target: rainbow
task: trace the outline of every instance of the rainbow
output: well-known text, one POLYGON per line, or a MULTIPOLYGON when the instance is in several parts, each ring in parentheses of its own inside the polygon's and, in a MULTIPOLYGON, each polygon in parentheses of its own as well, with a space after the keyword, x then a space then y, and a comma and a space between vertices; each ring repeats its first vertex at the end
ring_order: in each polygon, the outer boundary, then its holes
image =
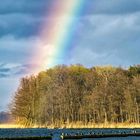
POLYGON ((41 28, 40 36, 41 40, 41 43, 39 43, 36 45, 36 49, 37 48, 33 58, 36 64, 37 64, 35 68, 34 66, 34 73, 35 71, 37 72, 42 70, 46 70, 46 69, 56 65, 59 64, 65 63, 68 58, 69 53, 71 50, 73 46, 70 45, 72 41, 74 41, 73 35, 74 33, 74 27, 76 23, 78 20, 77 16, 79 16, 83 9, 85 0, 58 0, 54 1, 56 2, 52 1, 49 13, 47 9, 46 18, 46 19, 41 28))

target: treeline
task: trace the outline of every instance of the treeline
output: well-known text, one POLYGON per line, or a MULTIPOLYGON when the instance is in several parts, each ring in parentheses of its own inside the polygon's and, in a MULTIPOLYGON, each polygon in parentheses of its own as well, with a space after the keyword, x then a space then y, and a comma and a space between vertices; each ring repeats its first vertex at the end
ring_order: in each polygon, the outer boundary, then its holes
POLYGON ((120 67, 111 67, 113 66, 99 67, 85 68, 84 66, 78 65, 66 66, 62 65, 53 68, 46 71, 41 72, 36 76, 25 77, 21 79, 20 85, 16 92, 12 103, 11 110, 12 114, 18 122, 27 126, 32 125, 44 126, 44 125, 48 126, 51 125, 60 127, 62 124, 79 123, 85 124, 94 123, 122 123, 126 122, 131 123, 140 123, 140 65, 132 66, 128 69, 124 69, 120 67))
POLYGON ((12 122, 12 117, 10 113, 6 112, 2 112, 4 111, 0 112, 0 124, 4 124, 12 122))

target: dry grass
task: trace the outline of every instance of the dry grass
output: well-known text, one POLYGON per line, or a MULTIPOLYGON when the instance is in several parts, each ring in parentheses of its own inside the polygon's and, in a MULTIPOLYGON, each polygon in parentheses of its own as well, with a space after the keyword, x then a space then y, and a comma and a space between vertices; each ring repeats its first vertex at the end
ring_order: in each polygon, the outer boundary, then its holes
POLYGON ((23 128, 25 127, 20 125, 14 124, 0 124, 0 128, 23 128))
POLYGON ((74 123, 75 124, 71 124, 65 127, 68 128, 140 128, 140 124, 133 123, 129 124, 131 123, 109 123, 95 124, 91 123, 93 124, 85 124, 87 125, 82 124, 78 124, 74 123))
MULTIPOLYGON (((96 124, 91 123, 84 125, 86 124, 78 123, 69 123, 71 124, 67 124, 63 125, 65 124, 60 125, 52 126, 54 125, 46 126, 39 126, 35 125, 33 126, 29 126, 29 128, 140 128, 140 124, 134 123, 112 123, 96 124)), ((12 124, 0 124, 0 128, 25 128, 25 127, 24 125, 12 124)), ((28 128, 27 126, 26 128, 28 128)))
POLYGON ((140 124, 132 123, 107 123, 95 124, 91 123, 87 124, 77 123, 70 123, 72 124, 63 125, 63 124, 60 126, 47 126, 47 128, 57 128, 55 127, 60 128, 140 128, 140 124))

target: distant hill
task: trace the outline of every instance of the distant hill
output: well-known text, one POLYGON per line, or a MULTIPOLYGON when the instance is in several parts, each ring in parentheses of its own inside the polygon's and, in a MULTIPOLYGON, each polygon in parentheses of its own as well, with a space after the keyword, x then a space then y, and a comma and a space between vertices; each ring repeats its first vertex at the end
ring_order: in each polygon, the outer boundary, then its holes
POLYGON ((6 112, 2 111, 4 112, 0 112, 0 124, 11 122, 11 117, 10 113, 6 112))

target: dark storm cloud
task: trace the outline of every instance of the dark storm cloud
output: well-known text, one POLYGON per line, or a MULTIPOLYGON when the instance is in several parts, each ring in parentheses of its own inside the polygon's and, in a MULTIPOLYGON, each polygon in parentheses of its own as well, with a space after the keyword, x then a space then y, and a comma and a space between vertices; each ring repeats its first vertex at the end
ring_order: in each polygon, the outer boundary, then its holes
POLYGON ((18 38, 25 37, 33 36, 39 32, 39 29, 41 25, 42 19, 40 18, 36 18, 31 15, 25 14, 8 14, 4 15, 0 15, 0 37, 8 35, 12 35, 18 38))
MULTIPOLYGON (((134 62, 138 59, 138 55, 137 51, 139 43, 140 22, 139 18, 140 14, 139 15, 140 7, 140 0, 85 0, 83 12, 81 14, 80 20, 76 23, 75 27, 77 31, 74 35, 77 40, 79 39, 82 44, 78 43, 80 53, 88 52, 89 48, 92 52, 99 54, 97 56, 101 53, 106 54, 107 51, 116 50, 118 58, 121 58, 127 56, 127 58, 134 62), (128 49, 127 54, 126 53, 125 49, 128 49), (134 57, 130 57, 133 53, 134 57)), ((55 3, 55 0, 4 0, 0 6, 0 59, 7 63, 9 62, 12 63, 15 61, 18 63, 21 63, 29 59, 29 57, 27 57, 32 55, 30 50, 34 50, 34 44, 37 44, 33 38, 32 40, 32 36, 36 36, 38 39, 38 34, 40 30, 42 23, 47 20, 50 20, 47 14, 49 11, 52 3, 55 3), (16 56, 13 55, 16 54, 16 56)), ((78 60, 81 60, 85 57, 81 56, 78 60)), ((61 20, 58 16, 58 21, 61 20)), ((21 70, 21 73, 25 71, 21 70)), ((88 62, 85 63, 88 65, 88 62)))
MULTIPOLYGON (((49 13, 51 9, 51 5, 55 3, 55 0, 5 0, 1 2, 0 7, 0 37, 8 34, 12 34, 14 36, 19 38, 22 37, 27 37, 32 36, 39 33, 41 27, 45 20, 49 20, 49 13)), ((98 14, 103 14, 107 15, 112 14, 128 14, 136 12, 140 12, 140 0, 85 0, 83 8, 80 17, 98 14)), ((59 1, 63 2, 60 0, 59 0, 59 1)))
POLYGON ((32 36, 39 33, 40 28, 42 22, 43 24, 43 18, 44 20, 47 18, 45 18, 49 13, 49 9, 51 5, 50 0, 4 0, 0 5, 0 37, 10 34, 14 36, 19 38, 22 37, 26 37, 32 36))

